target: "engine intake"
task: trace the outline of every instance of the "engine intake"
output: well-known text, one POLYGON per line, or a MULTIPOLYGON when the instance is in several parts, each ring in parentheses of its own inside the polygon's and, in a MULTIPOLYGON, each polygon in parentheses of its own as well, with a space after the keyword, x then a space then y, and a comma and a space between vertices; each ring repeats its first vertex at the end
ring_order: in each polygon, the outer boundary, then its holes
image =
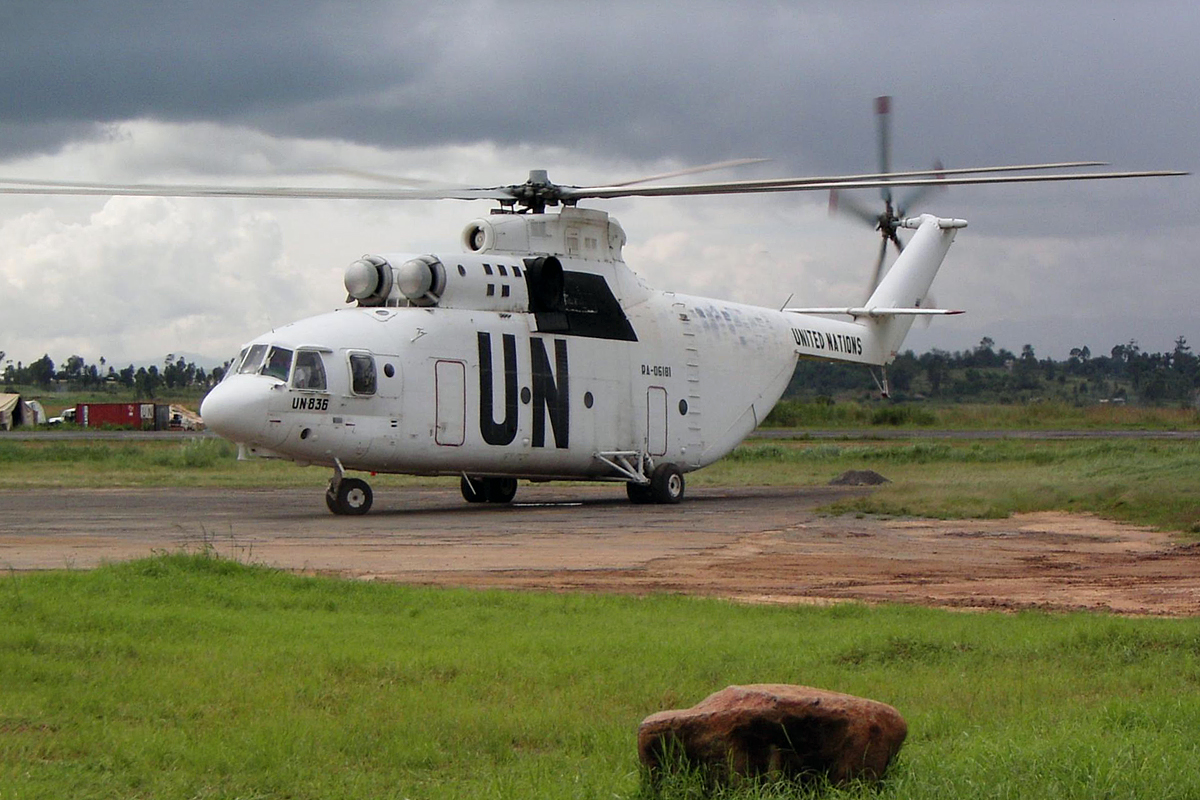
POLYGON ((377 306, 386 304, 394 284, 392 270, 387 260, 379 256, 366 255, 347 267, 344 276, 344 285, 348 293, 347 302, 357 301, 361 306, 377 306))
POLYGON ((433 306, 438 304, 446 289, 446 274, 444 266, 436 256, 426 255, 408 259, 395 267, 386 257, 377 255, 367 255, 348 266, 344 274, 344 284, 348 293, 347 302, 357 301, 360 306, 399 306, 406 300, 415 306, 433 306))
POLYGON ((396 268, 396 284, 400 291, 414 306, 436 306, 445 290, 446 280, 445 268, 435 256, 421 256, 407 261, 396 268))

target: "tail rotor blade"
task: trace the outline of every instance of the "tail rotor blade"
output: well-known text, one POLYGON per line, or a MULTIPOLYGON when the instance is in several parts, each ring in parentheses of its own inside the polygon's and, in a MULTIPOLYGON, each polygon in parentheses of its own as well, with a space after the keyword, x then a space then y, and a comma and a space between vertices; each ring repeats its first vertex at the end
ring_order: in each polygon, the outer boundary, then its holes
POLYGON ((829 214, 846 213, 860 220, 873 228, 877 228, 879 223, 879 215, 871 211, 865 206, 846 194, 834 189, 830 191, 829 214))
MULTIPOLYGON (((892 98, 888 96, 881 96, 876 98, 875 107, 878 131, 878 137, 880 172, 884 174, 890 173, 890 107, 892 98)), ((881 188, 881 195, 885 202, 890 203, 892 199, 891 189, 885 186, 881 188)))
POLYGON ((881 281, 884 263, 886 256, 888 242, 888 238, 884 237, 881 241, 881 246, 867 294, 864 300, 864 304, 868 301, 881 281))
MULTIPOLYGON (((910 192, 907 197, 901 199, 896 213, 899 218, 904 218, 918 205, 936 192, 941 191, 944 187, 933 184, 919 187, 910 192)), ((943 180, 945 176, 942 172, 944 168, 940 160, 935 160, 933 173, 937 179, 943 180)))

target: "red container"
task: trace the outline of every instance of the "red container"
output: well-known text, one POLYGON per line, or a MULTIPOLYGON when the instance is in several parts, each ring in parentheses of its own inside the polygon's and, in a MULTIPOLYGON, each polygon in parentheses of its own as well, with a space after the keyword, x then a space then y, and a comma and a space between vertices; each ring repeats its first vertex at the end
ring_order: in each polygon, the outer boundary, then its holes
POLYGON ((151 403, 79 403, 76 407, 76 424, 88 427, 101 427, 107 425, 111 426, 147 430, 160 430, 166 428, 169 415, 169 406, 151 403))

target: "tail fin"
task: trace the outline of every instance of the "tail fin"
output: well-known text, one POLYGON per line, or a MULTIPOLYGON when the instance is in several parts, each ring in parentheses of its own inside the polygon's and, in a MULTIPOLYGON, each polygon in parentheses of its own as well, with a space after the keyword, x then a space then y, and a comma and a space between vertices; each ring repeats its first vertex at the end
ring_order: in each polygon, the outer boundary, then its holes
POLYGON ((916 232, 896 261, 864 305, 869 315, 882 317, 877 324, 882 352, 889 361, 898 351, 913 322, 915 314, 904 314, 903 309, 919 309, 925 301, 930 287, 945 257, 958 229, 966 226, 966 220, 942 219, 926 214, 900 223, 905 227, 916 228, 916 232), (871 309, 885 309, 889 312, 870 314, 871 309))
POLYGON ((849 315, 856 320, 852 323, 832 323, 828 325, 846 325, 835 332, 842 336, 859 337, 857 346, 848 352, 828 353, 800 353, 829 359, 880 365, 888 364, 893 360, 916 317, 963 313, 959 311, 923 308, 930 286, 945 257, 958 229, 968 225, 964 219, 941 219, 927 214, 918 218, 903 220, 901 226, 916 229, 916 233, 863 306, 839 308, 784 308, 785 312, 798 314, 849 315))

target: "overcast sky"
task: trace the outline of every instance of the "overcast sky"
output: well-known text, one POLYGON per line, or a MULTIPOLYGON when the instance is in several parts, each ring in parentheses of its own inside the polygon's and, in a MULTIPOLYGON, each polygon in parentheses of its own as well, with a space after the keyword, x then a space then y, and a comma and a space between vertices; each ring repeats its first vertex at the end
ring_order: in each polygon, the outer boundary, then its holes
MULTIPOLYGON (((252 3, 74 2, 16 0, 6 4, 0 31, 0 177, 117 182, 347 183, 320 170, 367 170, 426 180, 482 185, 517 183, 538 167, 562 184, 596 184, 737 157, 766 157, 770 163, 706 177, 763 177, 872 171, 877 167, 873 97, 893 94, 893 165, 896 169, 1095 159, 1122 169, 1196 169, 1200 144, 1200 10, 1190 2, 703 2, 252 3)), ((182 352, 220 360, 269 327, 341 306, 344 266, 367 252, 458 252, 461 227, 491 209, 487 201, 404 202, 16 197, 0 197, 0 348, 15 360, 78 355, 119 365, 182 352)), ((914 328, 906 347, 967 350, 989 335, 1001 346, 1061 358, 1078 345, 1100 354, 1133 338, 1147 351, 1169 350, 1182 334, 1200 351, 1200 283, 1195 246, 1200 233, 1200 178, 1188 177, 1124 182, 951 188, 928 200, 923 210, 968 219, 932 290, 938 304, 969 312, 914 328)), ((657 287, 775 306, 847 304, 861 301, 878 246, 878 234, 848 218, 829 219, 824 194, 594 201, 619 219, 629 234, 625 260, 657 287)), ((878 192, 863 191, 858 199, 879 205, 878 192)))

